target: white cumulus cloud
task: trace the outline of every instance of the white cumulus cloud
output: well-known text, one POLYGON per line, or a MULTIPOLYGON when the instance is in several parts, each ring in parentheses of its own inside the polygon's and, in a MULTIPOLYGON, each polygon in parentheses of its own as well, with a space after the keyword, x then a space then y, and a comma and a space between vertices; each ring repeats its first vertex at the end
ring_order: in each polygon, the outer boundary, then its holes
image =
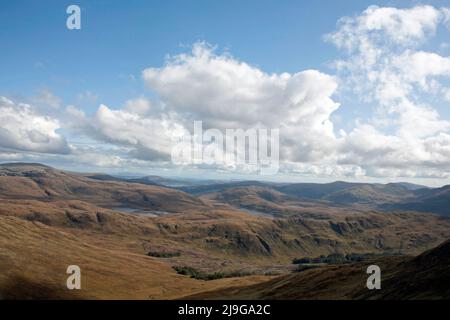
POLYGON ((211 46, 204 43, 196 43, 191 53, 183 54, 170 58, 162 68, 149 68, 143 71, 143 78, 151 89, 157 93, 166 111, 175 113, 187 122, 194 120, 202 120, 206 128, 241 128, 245 129, 254 127, 279 128, 281 133, 281 151, 285 158, 293 160, 307 160, 318 159, 328 155, 335 140, 332 123, 329 116, 340 106, 331 98, 338 85, 332 76, 313 70, 308 70, 295 73, 269 74, 256 67, 238 60, 227 54, 217 55, 211 46))
POLYGON ((325 37, 343 51, 344 58, 336 62, 339 79, 350 89, 344 92, 353 95, 360 103, 362 108, 368 108, 367 104, 375 106, 375 112, 365 121, 361 121, 341 140, 339 158, 339 163, 351 163, 363 166, 369 174, 377 175, 384 172, 403 173, 408 176, 436 176, 437 166, 443 174, 450 171, 450 159, 447 152, 449 140, 450 121, 441 116, 439 110, 444 102, 447 89, 442 79, 450 76, 450 58, 423 49, 429 39, 433 36, 440 25, 444 24, 449 9, 440 9, 429 6, 416 6, 409 9, 383 8, 372 6, 359 15, 342 18, 339 22, 336 31, 325 37))
POLYGON ((38 114, 30 105, 21 103, 16 103, 9 99, 4 97, 0 97, 0 147, 18 150, 48 153, 56 153, 65 154, 70 152, 70 148, 65 139, 57 130, 61 127, 58 120, 50 117, 38 114))

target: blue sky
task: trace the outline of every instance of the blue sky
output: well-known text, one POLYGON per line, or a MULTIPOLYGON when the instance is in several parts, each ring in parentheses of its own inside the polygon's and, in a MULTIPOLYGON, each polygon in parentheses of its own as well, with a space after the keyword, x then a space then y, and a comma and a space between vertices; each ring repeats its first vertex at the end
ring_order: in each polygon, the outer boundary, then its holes
MULTIPOLYGON (((139 80, 141 71, 148 66, 161 66, 166 55, 180 53, 197 41, 202 40, 226 49, 241 60, 257 66, 269 73, 292 72, 308 69, 328 70, 327 64, 337 56, 336 48, 322 39, 324 34, 333 31, 339 18, 359 12, 371 5, 374 1, 259 1, 248 0, 243 1, 105 1, 18 1, 3 3, 0 15, 0 34, 4 45, 2 51, 0 83, 0 93, 13 96, 30 95, 43 88, 49 88, 64 100, 65 104, 77 103, 77 96, 87 91, 95 93, 103 103, 116 107, 135 94, 149 94, 139 80), (65 10, 69 4, 79 4, 82 10, 82 30, 70 31, 65 26, 66 15, 65 10)), ((377 1, 377 5, 408 7, 415 1, 377 1)), ((441 6, 444 1, 433 1, 441 6)))
MULTIPOLYGON (((125 141, 108 136, 104 132, 91 134, 92 130, 77 131, 64 125, 67 120, 66 107, 71 106, 85 113, 86 117, 95 116, 102 103, 112 110, 121 110, 128 101, 139 97, 147 99, 153 105, 170 103, 159 98, 162 89, 156 89, 141 77, 146 68, 161 68, 161 77, 168 62, 167 57, 190 52, 193 45, 200 41, 217 47, 215 54, 220 57, 225 52, 230 53, 235 61, 243 62, 267 74, 296 73, 311 69, 336 78, 337 87, 330 95, 333 101, 340 104, 339 108, 325 115, 334 125, 332 130, 338 140, 340 128, 349 136, 364 130, 365 138, 373 133, 374 128, 384 134, 372 139, 386 139, 397 147, 407 127, 399 127, 399 121, 378 116, 381 111, 389 108, 386 100, 375 99, 363 101, 369 90, 378 90, 380 85, 356 93, 351 82, 361 76, 361 69, 336 70, 336 60, 352 61, 357 58, 365 58, 362 54, 345 52, 335 41, 325 41, 325 35, 340 31, 337 23, 341 18, 362 16, 368 6, 391 7, 401 10, 430 5, 437 11, 450 6, 450 1, 278 1, 191 1, 18 1, 3 3, 0 12, 0 36, 3 42, 0 59, 0 96, 6 97, 15 103, 25 102, 35 106, 43 115, 52 117, 61 122, 57 132, 63 134, 69 145, 81 142, 89 144, 99 152, 114 154, 114 148, 122 148, 125 141), (74 3, 81 7, 82 30, 68 30, 66 26, 66 7, 74 3), (43 93, 57 100, 58 108, 39 105, 46 103, 43 93), (360 121, 370 124, 369 130, 364 124, 357 128, 360 121)), ((364 177, 390 179, 391 173, 382 174, 383 170, 397 170, 394 179, 447 179, 448 175, 440 176, 434 172, 447 172, 447 165, 444 160, 424 156, 423 165, 413 162, 403 163, 376 164, 373 168, 366 168, 364 160, 344 160, 339 156, 324 165, 360 166, 365 172, 364 177), (415 173, 398 173, 401 168, 410 167, 415 173), (435 173, 419 171, 424 166, 435 173)), ((419 143, 431 143, 428 138, 437 138, 447 133, 446 119, 450 119, 449 104, 442 96, 449 85, 447 70, 440 70, 437 79, 426 78, 426 93, 418 89, 408 93, 407 103, 413 101, 417 115, 425 104, 440 115, 442 130, 437 132, 425 130, 419 143), (439 81, 439 88, 430 93, 435 81, 439 81)), ((435 32, 428 30, 428 25, 423 25, 427 38, 419 45, 407 46, 403 43, 391 43, 382 45, 397 54, 425 51, 445 58, 450 55, 448 31, 445 27, 445 11, 441 11, 435 32)), ((37 149, 22 147, 15 149, 10 144, 4 147, 8 154, 18 152, 27 157, 27 152, 39 159, 71 168, 73 161, 53 160, 52 152, 42 152, 37 149)), ((295 157, 288 162, 301 163, 300 176, 305 164, 322 166, 320 159, 295 157)), ((340 177, 333 174, 327 178, 326 170, 319 170, 320 174, 312 174, 312 179, 334 179, 340 177)), ((152 162, 138 169, 144 172, 157 170, 152 162)), ((358 150, 366 156, 376 150, 358 150)), ((97 170, 84 164, 79 168, 97 170)), ((182 106, 169 106, 178 112, 182 106)), ((350 142, 341 148, 350 149, 350 142)), ((127 167, 114 168, 125 172, 127 167)), ((389 52, 389 59, 396 60, 389 52)))

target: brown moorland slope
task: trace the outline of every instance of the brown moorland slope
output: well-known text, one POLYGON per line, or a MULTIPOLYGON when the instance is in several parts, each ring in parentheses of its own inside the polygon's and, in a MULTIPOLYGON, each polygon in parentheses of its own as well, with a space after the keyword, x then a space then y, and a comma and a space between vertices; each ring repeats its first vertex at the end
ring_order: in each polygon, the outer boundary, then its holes
POLYGON ((90 178, 84 175, 59 170, 40 164, 12 163, 0 165, 0 198, 17 199, 33 199, 45 201, 64 200, 80 200, 103 206, 114 207, 125 206, 172 212, 177 212, 200 208, 205 205, 197 198, 183 192, 164 187, 117 181, 103 181, 90 178))
POLYGON ((298 299, 392 299, 396 300, 413 299, 450 299, 450 240, 416 257, 399 256, 393 257, 386 257, 376 260, 344 265, 325 266, 275 278, 271 280, 253 285, 219 289, 212 292, 204 292, 186 297, 191 299, 298 299), (366 289, 367 267, 373 263, 381 267, 381 290, 370 290, 366 289))
POLYGON ((217 260, 231 268, 239 261, 246 261, 252 265, 280 263, 287 264, 294 258, 305 256, 315 256, 337 252, 344 253, 366 253, 370 252, 403 253, 418 253, 437 244, 450 235, 450 221, 445 218, 431 215, 411 213, 394 213, 389 215, 377 212, 349 215, 338 215, 325 219, 318 219, 299 216, 275 219, 250 215, 239 211, 213 209, 209 210, 166 215, 155 217, 123 213, 100 207, 79 200, 45 202, 36 200, 14 200, 1 200, 0 209, 0 216, 12 216, 27 221, 37 222, 57 228, 63 228, 68 232, 85 232, 101 237, 107 236, 127 238, 143 253, 153 247, 165 251, 179 251, 183 253, 182 257, 172 259, 176 263, 188 263, 187 258, 191 257, 196 266, 206 268, 218 268, 217 260), (200 253, 205 254, 202 260, 197 259, 200 253))
POLYGON ((0 271, 0 298, 6 299, 164 299, 176 298, 184 294, 244 283, 248 284, 262 281, 266 277, 254 276, 236 279, 223 279, 212 281, 200 281, 177 274, 167 263, 158 259, 134 252, 121 243, 123 239, 119 237, 98 237, 79 232, 69 232, 36 222, 32 222, 13 217, 0 216, 0 271), (71 291, 66 288, 66 267, 75 264, 81 268, 82 289, 71 291))

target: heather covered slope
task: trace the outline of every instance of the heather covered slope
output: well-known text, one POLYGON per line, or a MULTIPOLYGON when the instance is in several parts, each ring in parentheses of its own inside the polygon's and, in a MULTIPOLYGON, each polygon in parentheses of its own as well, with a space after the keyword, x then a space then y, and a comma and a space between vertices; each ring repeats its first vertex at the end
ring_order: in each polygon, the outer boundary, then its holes
POLYGON ((238 287, 221 289, 211 292, 205 292, 187 297, 199 299, 332 299, 450 299, 450 240, 416 257, 400 256, 386 257, 365 262, 342 265, 325 266, 279 277, 265 282, 243 287, 238 287), (370 290, 366 289, 367 267, 372 264, 376 264, 381 267, 382 281, 380 290, 370 290))
POLYGON ((385 273, 383 284, 384 290, 377 292, 372 292, 369 294, 361 292, 359 297, 363 298, 390 299, 450 299, 450 240, 433 249, 427 251, 413 259, 409 259, 398 265, 389 269, 385 273))
POLYGON ((202 281, 189 278, 178 274, 164 260, 146 256, 131 245, 128 237, 112 236, 102 236, 75 230, 68 230, 52 227, 36 222, 32 222, 13 217, 0 216, 0 299, 166 299, 175 298, 185 294, 226 286, 259 282, 265 279, 262 275, 236 279, 222 279, 214 281, 202 281), (82 278, 82 290, 69 291, 66 287, 66 267, 75 264, 81 268, 82 278))

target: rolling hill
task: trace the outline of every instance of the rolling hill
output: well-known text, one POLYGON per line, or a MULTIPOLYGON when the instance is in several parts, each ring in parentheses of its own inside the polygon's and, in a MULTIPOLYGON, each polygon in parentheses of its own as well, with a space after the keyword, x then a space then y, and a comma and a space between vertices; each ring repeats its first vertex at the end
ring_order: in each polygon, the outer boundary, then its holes
POLYGON ((161 186, 145 185, 138 183, 130 183, 120 180, 106 180, 92 179, 88 176, 59 170, 41 164, 12 163, 0 165, 0 197, 14 199, 33 199, 45 201, 62 200, 82 200, 102 206, 142 208, 161 211, 176 212, 183 210, 197 209, 204 206, 201 200, 183 192, 161 186))

